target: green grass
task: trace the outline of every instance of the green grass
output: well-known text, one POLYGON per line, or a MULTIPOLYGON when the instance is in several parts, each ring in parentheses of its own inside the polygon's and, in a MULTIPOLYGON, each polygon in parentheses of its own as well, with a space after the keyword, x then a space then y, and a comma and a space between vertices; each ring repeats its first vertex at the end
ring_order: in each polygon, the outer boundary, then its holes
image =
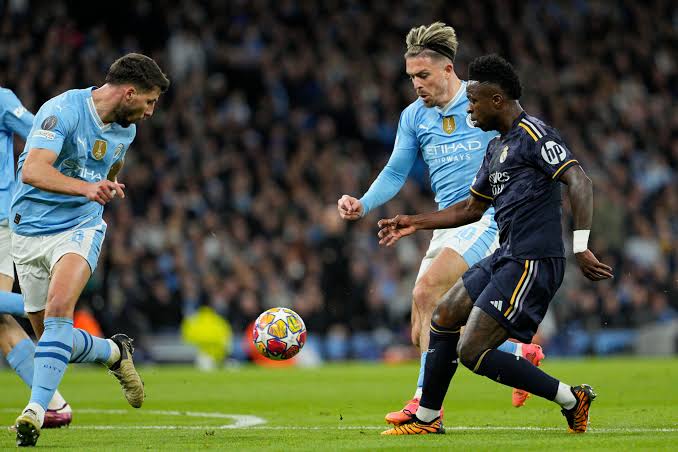
MULTIPOLYGON (((524 408, 516 409, 510 406, 510 389, 473 374, 460 366, 445 403, 447 434, 411 437, 380 437, 379 432, 386 427, 382 419, 386 412, 400 408, 411 395, 417 372, 416 364, 398 366, 354 364, 331 365, 315 369, 268 369, 249 367, 204 373, 185 367, 152 367, 141 369, 147 390, 147 399, 143 409, 135 410, 127 406, 115 380, 99 367, 71 365, 60 389, 75 409, 73 426, 69 429, 43 430, 37 447, 46 448, 92 450, 186 450, 215 449, 244 450, 380 450, 425 448, 451 450, 632 450, 670 450, 678 444, 678 359, 613 359, 599 360, 545 361, 543 369, 572 384, 590 383, 599 394, 591 412, 591 432, 584 435, 567 435, 565 421, 554 403, 532 397, 524 408), (219 427, 235 422, 230 418, 197 417, 186 412, 252 415, 263 418, 267 423, 256 427, 227 429, 219 427)), ((1 371, 0 423, 9 426, 28 399, 28 390, 11 371, 1 371)), ((0 449, 14 448, 14 435, 0 432, 0 449)))

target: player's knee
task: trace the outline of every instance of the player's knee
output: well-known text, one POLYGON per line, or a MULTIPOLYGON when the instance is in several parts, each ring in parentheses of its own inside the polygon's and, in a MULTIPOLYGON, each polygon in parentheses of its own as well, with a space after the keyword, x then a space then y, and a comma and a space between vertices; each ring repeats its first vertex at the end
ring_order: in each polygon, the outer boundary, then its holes
POLYGON ((434 287, 429 284, 425 278, 421 278, 416 284, 413 290, 412 296, 414 306, 422 312, 432 312, 436 304, 435 296, 432 295, 434 287))
POLYGON ((433 313, 432 317, 432 321, 439 326, 447 328, 461 328, 465 323, 465 319, 460 318, 458 310, 455 308, 453 300, 444 300, 438 304, 433 313))
POLYGON ((450 328, 460 328, 465 325, 473 305, 464 288, 462 282, 457 282, 454 286, 445 293, 439 301, 433 315, 433 320, 436 324, 450 328))
POLYGON ((483 350, 481 350, 469 341, 465 341, 463 335, 461 339, 458 343, 457 350, 459 360, 464 366, 471 370, 475 372, 476 366, 480 357, 482 354, 483 350))

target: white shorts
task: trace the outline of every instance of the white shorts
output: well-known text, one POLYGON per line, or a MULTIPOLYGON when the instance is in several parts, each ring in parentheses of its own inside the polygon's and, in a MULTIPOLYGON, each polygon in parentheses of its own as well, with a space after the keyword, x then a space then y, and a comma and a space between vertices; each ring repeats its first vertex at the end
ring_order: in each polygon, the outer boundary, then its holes
POLYGON ((11 254, 11 249, 10 230, 7 219, 0 222, 0 274, 2 274, 14 278, 14 269, 11 254))
POLYGON ((463 257, 469 268, 479 261, 493 253, 498 247, 498 228, 494 219, 493 215, 485 215, 478 222, 456 228, 434 230, 430 245, 420 267, 417 280, 427 271, 433 261, 444 248, 450 248, 463 257))
POLYGON ((24 296, 25 311, 29 313, 41 311, 45 309, 52 270, 58 261, 65 255, 71 253, 77 254, 86 259, 93 274, 96 267, 106 229, 106 222, 93 227, 79 227, 53 235, 37 236, 25 236, 14 233, 11 234, 11 241, 12 257, 15 263, 21 291, 24 296))

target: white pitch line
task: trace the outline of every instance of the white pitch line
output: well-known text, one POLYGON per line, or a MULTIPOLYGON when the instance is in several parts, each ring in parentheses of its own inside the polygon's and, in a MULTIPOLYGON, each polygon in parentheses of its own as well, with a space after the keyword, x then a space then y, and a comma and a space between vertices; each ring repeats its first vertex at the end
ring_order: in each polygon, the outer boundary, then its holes
MULTIPOLYGON (((199 412, 172 410, 147 410, 135 411, 120 409, 100 409, 78 408, 75 413, 124 415, 131 414, 144 414, 160 416, 223 419, 233 420, 233 424, 218 425, 71 425, 70 429, 85 430, 219 430, 249 428, 261 430, 297 430, 302 431, 339 430, 386 430, 388 426, 292 426, 272 426, 266 425, 266 420, 257 416, 249 415, 230 414, 217 412, 199 412)), ((564 428, 556 427, 510 426, 445 426, 446 431, 514 431, 563 432, 564 428)), ((600 428, 590 427, 589 433, 595 434, 610 433, 678 433, 678 426, 658 428, 629 427, 625 428, 600 428)), ((0 412, 19 412, 20 408, 0 408, 0 412)))
MULTIPOLYGON (((113 426, 114 425, 74 425, 69 428, 82 429, 105 430, 122 429, 156 430, 195 429, 231 429, 250 428, 261 425, 266 423, 266 420, 257 416, 249 415, 231 414, 215 412, 200 412, 169 410, 145 410, 138 412, 133 412, 128 410, 114 409, 85 409, 77 409, 75 413, 96 414, 106 414, 123 415, 140 413, 150 415, 200 418, 225 419, 229 419, 234 422, 230 424, 211 426, 158 425, 113 426)), ((21 409, 11 409, 5 408, 0 410, 3 412, 19 412, 21 409)))

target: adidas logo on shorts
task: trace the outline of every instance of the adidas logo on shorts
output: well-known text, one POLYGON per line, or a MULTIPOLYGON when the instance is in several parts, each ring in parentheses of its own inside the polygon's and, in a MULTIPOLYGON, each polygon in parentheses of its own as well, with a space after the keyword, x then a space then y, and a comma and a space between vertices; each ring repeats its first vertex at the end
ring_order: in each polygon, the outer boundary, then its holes
POLYGON ((491 305, 495 307, 498 311, 501 311, 502 309, 503 301, 501 300, 492 300, 494 301, 490 301, 491 305))

